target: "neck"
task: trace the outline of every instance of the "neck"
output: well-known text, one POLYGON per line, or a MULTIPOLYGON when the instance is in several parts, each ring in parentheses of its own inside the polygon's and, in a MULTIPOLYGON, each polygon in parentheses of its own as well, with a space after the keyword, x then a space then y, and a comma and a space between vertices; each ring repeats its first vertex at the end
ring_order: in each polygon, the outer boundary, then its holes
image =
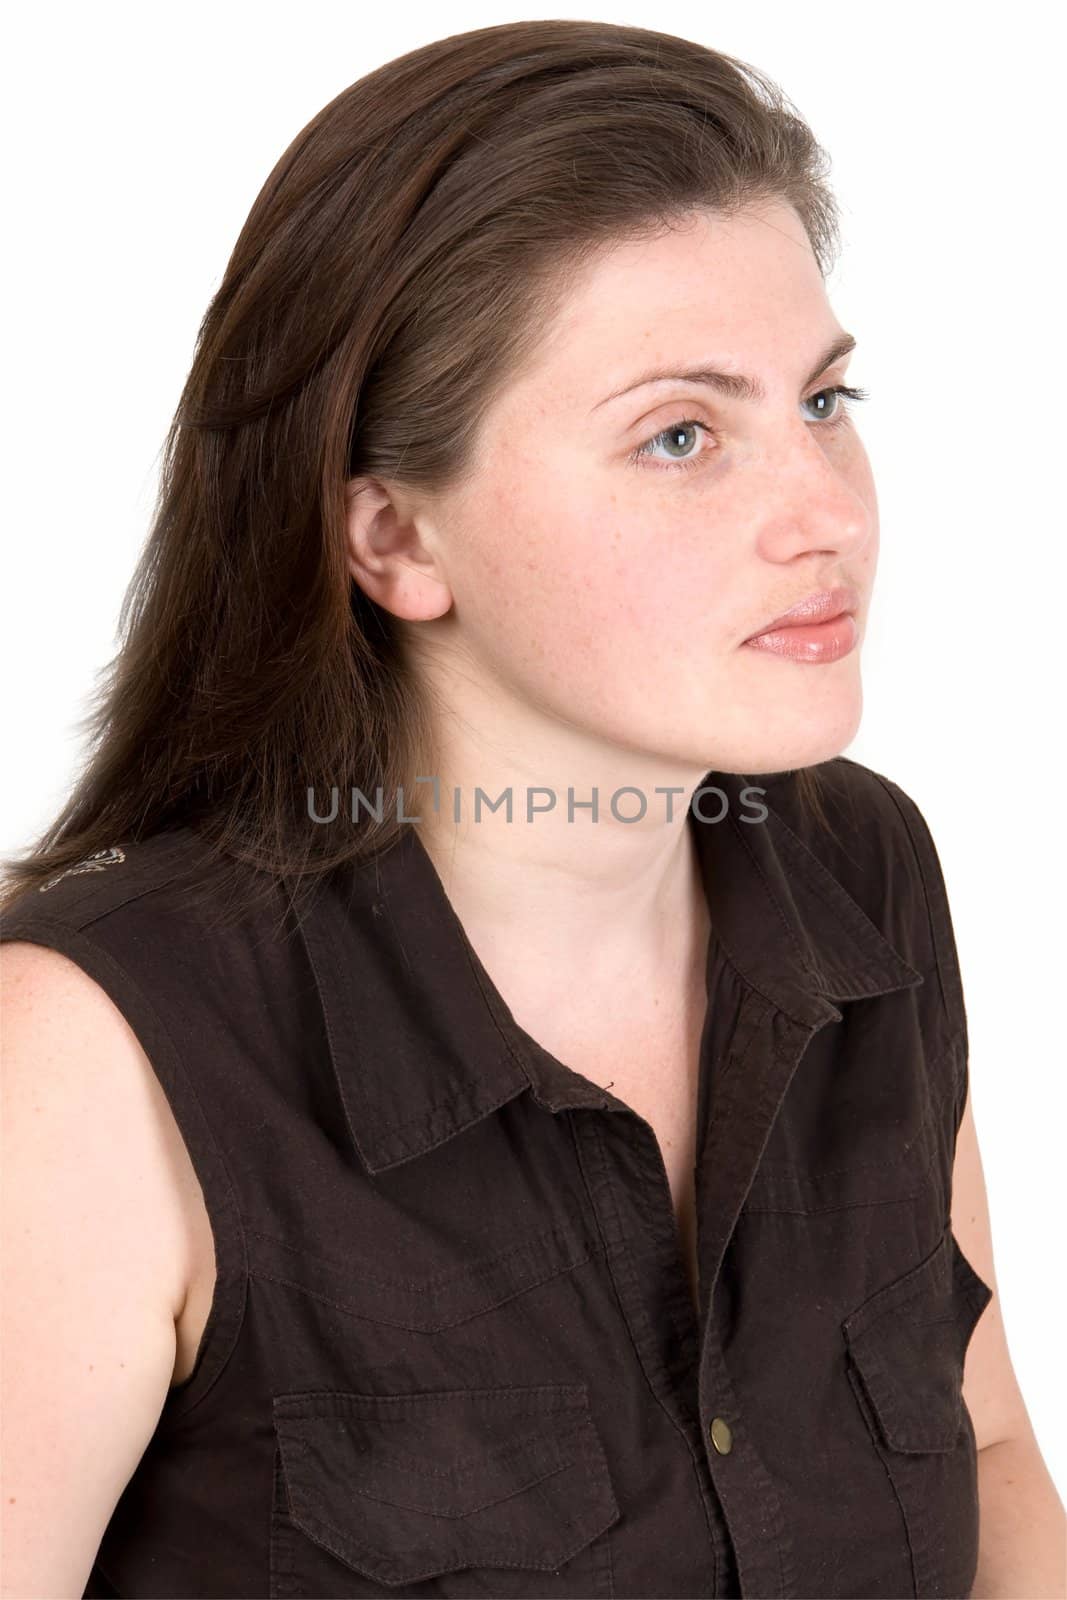
POLYGON ((547 1004, 564 1011, 577 1027, 585 1017, 602 1037, 614 1027, 656 1029, 670 1024, 682 982, 702 983, 711 920, 695 837, 686 820, 687 794, 673 819, 640 833, 619 822, 549 825, 505 822, 503 812, 488 822, 458 824, 432 811, 414 826, 472 945, 518 1020, 543 1015, 547 1004))

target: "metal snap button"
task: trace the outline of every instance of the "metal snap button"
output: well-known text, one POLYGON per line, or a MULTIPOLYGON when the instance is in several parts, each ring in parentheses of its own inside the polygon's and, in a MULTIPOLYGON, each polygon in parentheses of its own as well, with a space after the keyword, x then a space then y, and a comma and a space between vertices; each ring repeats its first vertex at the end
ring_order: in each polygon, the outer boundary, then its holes
POLYGON ((719 1454, 728 1454, 732 1448, 732 1432, 728 1424, 722 1417, 716 1417, 711 1421, 709 1430, 712 1443, 719 1454))

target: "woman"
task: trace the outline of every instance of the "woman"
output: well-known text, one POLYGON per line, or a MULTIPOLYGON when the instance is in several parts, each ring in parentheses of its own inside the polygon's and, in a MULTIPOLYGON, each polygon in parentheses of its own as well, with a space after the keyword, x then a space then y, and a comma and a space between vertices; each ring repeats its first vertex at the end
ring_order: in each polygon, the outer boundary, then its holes
POLYGON ((8 1591, 136 1595, 861 1596, 998 1594, 1005 1575, 1050 1582, 1059 1508, 1034 1446, 1028 1484, 1041 1538, 1008 1535, 1018 1495, 978 1464, 1028 1429, 998 1319, 976 1154, 962 1211, 952 1165, 967 1114, 966 1018, 943 880, 922 814, 896 784, 840 755, 860 721, 859 659, 878 551, 876 500, 845 377, 852 342, 824 296, 836 218, 818 145, 775 88, 750 67, 668 34, 585 21, 480 28, 393 60, 340 94, 297 136, 258 196, 209 311, 168 444, 158 514, 133 587, 91 763, 59 820, 12 873, 8 901, 13 1282, 6 1560, 8 1591), (979 1565, 979 1488, 996 1537, 979 1565))

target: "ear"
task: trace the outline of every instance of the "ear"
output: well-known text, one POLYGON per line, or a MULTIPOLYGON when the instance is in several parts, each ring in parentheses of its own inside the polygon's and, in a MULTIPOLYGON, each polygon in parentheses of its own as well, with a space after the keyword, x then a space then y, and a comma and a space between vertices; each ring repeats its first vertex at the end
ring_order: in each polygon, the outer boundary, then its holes
POLYGON ((451 608, 453 600, 440 555, 426 540, 418 524, 422 522, 395 492, 389 490, 381 480, 364 476, 350 479, 346 485, 346 521, 349 570, 359 587, 382 608, 405 620, 428 620, 444 615, 451 608))

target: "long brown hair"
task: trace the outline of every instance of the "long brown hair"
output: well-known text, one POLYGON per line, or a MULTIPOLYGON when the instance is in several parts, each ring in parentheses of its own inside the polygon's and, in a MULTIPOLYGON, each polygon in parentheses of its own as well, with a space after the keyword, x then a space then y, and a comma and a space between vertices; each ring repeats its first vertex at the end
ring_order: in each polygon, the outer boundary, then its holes
MULTIPOLYGON (((463 478, 481 418, 564 298, 571 277, 600 246, 654 232, 699 206, 726 212, 777 199, 796 208, 824 276, 836 255, 838 220, 821 146, 780 90, 751 65, 675 35, 590 20, 531 20, 475 29, 430 43, 376 68, 330 101, 289 144, 256 198, 200 327, 190 372, 163 447, 159 492, 151 526, 119 616, 120 647, 81 722, 91 752, 61 813, 26 854, 3 858, 5 902, 102 849, 189 823, 223 859, 262 868, 295 896, 339 864, 387 847, 401 829, 393 798, 432 771, 431 720, 406 666, 395 619, 357 588, 346 565, 345 482, 366 472, 411 488, 442 489, 463 478), (308 793, 321 811, 336 784, 345 813, 351 787, 387 798, 381 822, 365 812, 358 827, 315 826, 308 793)), ((816 767, 796 775, 804 802, 819 811, 816 767)))

